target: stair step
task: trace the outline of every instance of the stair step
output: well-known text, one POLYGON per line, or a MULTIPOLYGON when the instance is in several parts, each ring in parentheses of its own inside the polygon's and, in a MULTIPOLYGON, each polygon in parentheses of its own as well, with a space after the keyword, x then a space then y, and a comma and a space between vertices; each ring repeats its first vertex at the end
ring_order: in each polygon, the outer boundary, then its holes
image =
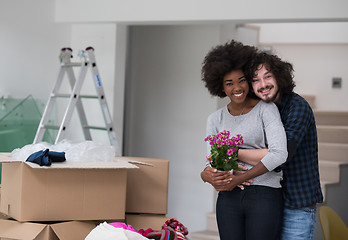
POLYGON ((340 179, 340 165, 342 165, 342 162, 336 161, 319 160, 319 168, 320 180, 323 181, 336 182, 338 183, 340 179))
POLYGON ((348 126, 342 126, 322 125, 318 125, 317 128, 318 140, 319 142, 336 143, 347 143, 348 145, 348 126))
POLYGON ((207 231, 218 232, 218 229, 216 220, 216 216, 215 212, 211 212, 213 213, 209 213, 207 214, 207 218, 206 229, 207 231))
POLYGON ((330 161, 340 161, 346 163, 348 163, 348 144, 338 143, 327 143, 319 142, 318 145, 318 153, 319 159, 324 159, 330 161))
POLYGON ((321 186, 323 197, 323 202, 327 201, 326 200, 326 190, 327 186, 332 184, 336 184, 339 182, 333 181, 322 181, 321 179, 320 184, 321 182, 321 186))
POLYGON ((319 125, 330 125, 347 126, 348 124, 348 111, 314 111, 314 115, 316 120, 316 124, 319 125))
POLYGON ((214 231, 210 231, 206 230, 205 231, 195 232, 190 234, 190 239, 193 240, 220 240, 220 238, 218 232, 214 231))

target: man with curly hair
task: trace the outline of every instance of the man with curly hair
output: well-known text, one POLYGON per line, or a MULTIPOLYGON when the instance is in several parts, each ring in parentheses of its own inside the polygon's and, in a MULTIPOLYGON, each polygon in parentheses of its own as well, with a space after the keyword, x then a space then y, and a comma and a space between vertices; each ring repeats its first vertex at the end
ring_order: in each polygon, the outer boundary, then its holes
POLYGON ((318 151, 317 134, 315 120, 311 107, 306 100, 294 92, 295 83, 293 80, 293 68, 292 64, 281 60, 278 56, 270 54, 264 52, 260 52, 254 57, 251 65, 246 74, 251 78, 252 86, 254 93, 265 102, 273 102, 277 104, 287 137, 287 142, 288 156, 287 161, 281 168, 283 171, 283 179, 282 183, 284 203, 284 210, 282 236, 282 240, 309 240, 313 239, 316 217, 316 204, 323 202, 323 196, 321 190, 318 167, 318 151))

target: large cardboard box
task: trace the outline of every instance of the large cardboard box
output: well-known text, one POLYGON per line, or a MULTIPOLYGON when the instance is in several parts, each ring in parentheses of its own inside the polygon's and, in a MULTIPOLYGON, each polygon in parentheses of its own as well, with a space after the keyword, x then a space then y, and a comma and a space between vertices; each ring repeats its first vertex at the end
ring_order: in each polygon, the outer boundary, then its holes
POLYGON ((73 162, 55 163, 48 167, 41 167, 37 164, 12 160, 9 154, 2 153, 0 156, 0 161, 3 162, 1 198, 0 207, 1 212, 19 221, 58 221, 81 220, 92 220, 125 219, 126 193, 127 171, 138 167, 125 161, 120 160, 113 162, 89 162, 81 163, 73 162))
POLYGON ((27 222, 23 223, 17 221, 11 220, 0 220, 0 239, 3 240, 7 239, 26 240, 82 240, 97 226, 92 222, 86 222, 76 221, 57 223, 52 224, 34 223, 27 222))
POLYGON ((168 193, 169 171, 169 161, 166 159, 146 158, 126 157, 131 161, 137 161, 150 164, 151 166, 135 163, 139 168, 129 172, 127 178, 127 187, 126 210, 127 213, 140 213, 163 214, 167 214, 168 208, 168 193))
POLYGON ((0 213, 0 219, 8 219, 8 216, 4 215, 5 214, 0 213))
POLYGON ((164 215, 156 214, 126 214, 126 223, 131 226, 136 230, 144 229, 145 230, 149 228, 153 229, 154 230, 161 230, 163 225, 164 225, 167 220, 172 219, 164 215))

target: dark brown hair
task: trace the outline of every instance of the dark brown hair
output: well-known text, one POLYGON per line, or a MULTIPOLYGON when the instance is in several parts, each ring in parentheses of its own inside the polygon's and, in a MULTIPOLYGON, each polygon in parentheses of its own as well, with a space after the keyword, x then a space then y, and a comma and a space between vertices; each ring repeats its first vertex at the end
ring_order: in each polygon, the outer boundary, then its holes
POLYGON ((264 52, 260 52, 254 56, 249 67, 247 69, 245 73, 250 80, 254 77, 255 73, 261 66, 265 66, 265 68, 273 74, 277 82, 279 91, 281 95, 291 93, 296 85, 293 79, 293 66, 289 63, 281 60, 278 56, 274 55, 264 52))

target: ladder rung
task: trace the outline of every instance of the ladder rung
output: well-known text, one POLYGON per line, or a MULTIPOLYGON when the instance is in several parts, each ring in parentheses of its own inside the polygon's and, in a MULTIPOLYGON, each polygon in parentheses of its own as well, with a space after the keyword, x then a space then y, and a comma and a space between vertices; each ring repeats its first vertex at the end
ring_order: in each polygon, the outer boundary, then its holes
POLYGON ((84 128, 92 129, 97 130, 102 130, 106 131, 108 129, 104 127, 92 126, 84 126, 84 128))
MULTIPOLYGON (((71 96, 71 94, 53 94, 50 96, 55 97, 70 98, 71 96)), ((85 98, 96 99, 99 97, 95 95, 79 95, 79 98, 85 98)))
POLYGON ((71 95, 69 94, 54 94, 54 93, 50 96, 55 97, 69 98, 71 95))
POLYGON ((50 129, 54 129, 59 130, 60 127, 55 125, 44 125, 43 128, 50 129))
POLYGON ((98 99, 98 96, 94 95, 81 95, 78 97, 83 98, 89 98, 98 99))
POLYGON ((78 62, 74 63, 72 62, 70 63, 62 63, 61 66, 64 67, 79 67, 83 65, 84 64, 86 63, 82 62, 78 62))

